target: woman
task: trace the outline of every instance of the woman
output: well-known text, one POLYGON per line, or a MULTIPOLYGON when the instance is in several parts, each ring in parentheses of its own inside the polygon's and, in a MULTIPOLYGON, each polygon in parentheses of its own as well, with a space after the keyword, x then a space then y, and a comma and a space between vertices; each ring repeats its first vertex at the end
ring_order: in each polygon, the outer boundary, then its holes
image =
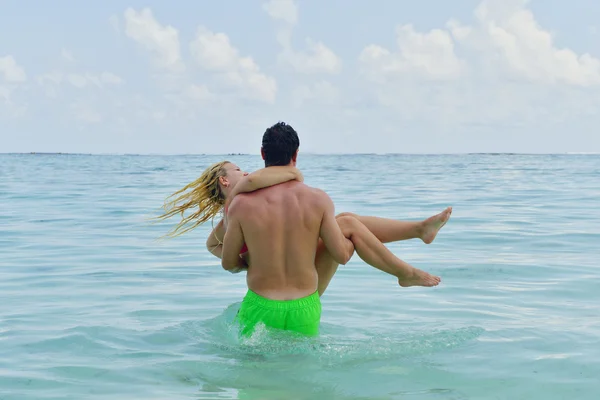
MULTIPOLYGON (((177 214, 182 214, 182 221, 167 235, 176 236, 186 232, 214 218, 219 212, 227 209, 228 205, 237 194, 256 190, 292 180, 303 181, 303 176, 295 167, 272 167, 261 169, 250 174, 244 172, 236 165, 228 161, 222 161, 207 168, 199 178, 173 194, 164 206, 166 213, 157 218, 165 219, 177 214), (197 208, 196 212, 184 218, 183 213, 192 207, 197 208)), ((452 210, 449 206, 446 210, 425 220, 417 222, 409 222, 345 213, 337 214, 336 219, 345 237, 352 241, 360 258, 372 266, 397 277, 401 286, 435 286, 440 283, 440 278, 415 268, 399 259, 385 247, 383 243, 416 238, 420 238, 426 245, 432 242, 441 228, 449 218, 452 210)), ((315 259, 318 276, 318 288, 319 296, 323 294, 336 271, 338 266, 320 239, 315 259)), ((217 257, 221 259, 223 238, 225 234, 227 221, 225 213, 223 218, 212 231, 206 243, 208 250, 217 257)), ((248 255, 244 247, 240 257, 248 262, 248 255)))

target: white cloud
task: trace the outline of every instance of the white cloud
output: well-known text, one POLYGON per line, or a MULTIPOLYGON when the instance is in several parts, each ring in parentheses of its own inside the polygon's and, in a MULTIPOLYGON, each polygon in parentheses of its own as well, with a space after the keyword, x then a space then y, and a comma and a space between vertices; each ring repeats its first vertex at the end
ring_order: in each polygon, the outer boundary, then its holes
POLYGON ((182 72, 185 68, 184 64, 181 58, 180 50, 179 33, 174 27, 161 25, 154 17, 150 9, 145 8, 138 12, 129 7, 125 12, 125 31, 126 35, 154 54, 155 60, 159 67, 172 72, 182 72))
POLYGON ((13 93, 18 92, 19 89, 27 79, 27 75, 22 67, 18 65, 12 54, 6 56, 0 57, 0 105, 8 106, 2 109, 2 111, 6 110, 11 117, 19 117, 25 115, 27 107, 17 100, 18 101, 13 101, 13 93))
POLYGON ((571 119, 592 116, 590 104, 596 104, 598 93, 594 86, 600 85, 600 60, 588 54, 579 54, 568 48, 558 48, 551 34, 540 26, 524 0, 484 0, 475 8, 473 24, 462 24, 452 19, 448 21, 446 27, 418 33, 410 24, 397 27, 397 47, 393 50, 374 44, 365 47, 359 56, 359 62, 371 85, 362 87, 369 93, 364 97, 374 99, 377 104, 393 110, 395 123, 418 124, 440 132, 481 129, 476 127, 502 126, 509 130, 534 125, 539 128, 571 119))
POLYGON ((397 54, 376 44, 369 45, 361 52, 359 59, 367 74, 374 80, 385 80, 391 77, 412 76, 435 79, 456 79, 465 71, 465 63, 456 56, 454 49, 454 41, 448 32, 440 29, 434 29, 427 33, 416 32, 412 25, 403 25, 396 28, 398 50, 397 54))
POLYGON ((292 49, 291 45, 284 45, 284 51, 280 54, 279 59, 292 65, 297 72, 310 74, 315 73, 326 73, 333 74, 339 72, 342 64, 341 60, 334 52, 321 42, 316 42, 308 38, 306 42, 308 50, 305 52, 297 52, 292 49))
POLYGON ((232 46, 227 35, 223 33, 213 33, 207 29, 200 27, 198 30, 196 39, 190 45, 190 50, 197 63, 205 69, 212 71, 234 70, 238 68, 240 57, 236 48, 232 46))
POLYGON ((268 2, 263 4, 263 8, 272 19, 282 21, 288 25, 292 26, 296 24, 298 19, 298 12, 297 7, 293 0, 272 0, 268 2))
POLYGON ((250 57, 244 57, 240 55, 238 49, 231 44, 227 35, 223 33, 214 33, 203 27, 199 27, 195 38, 190 45, 190 52, 197 64, 205 70, 215 73, 217 78, 226 86, 240 89, 247 97, 270 103, 275 101, 277 87, 275 79, 264 74, 254 60, 250 57))
POLYGON ((342 62, 340 58, 330 49, 326 45, 319 41, 315 41, 309 38, 306 39, 307 51, 296 51, 291 44, 291 39, 293 31, 298 19, 298 12, 296 4, 293 0, 271 0, 263 5, 263 10, 275 21, 280 23, 277 35, 277 39, 282 47, 282 51, 278 58, 280 62, 288 64, 298 72, 307 74, 322 73, 335 74, 341 70, 342 62))
POLYGON ((466 74, 484 75, 498 79, 519 79, 538 84, 548 84, 561 83, 579 86, 600 85, 600 60, 588 54, 577 55, 572 49, 556 47, 551 33, 541 28, 531 11, 526 8, 527 0, 483 0, 474 12, 476 23, 472 26, 465 26, 454 20, 448 20, 447 29, 434 29, 426 33, 419 33, 410 25, 399 26, 396 31, 398 48, 396 53, 377 45, 369 45, 361 53, 359 59, 365 71, 374 81, 385 82, 391 78, 405 77, 409 78, 418 77, 451 80, 466 78, 466 74), (467 60, 456 56, 457 50, 470 56, 469 60, 473 67, 467 69, 467 60))
POLYGON ((0 58, 0 75, 3 75, 5 81, 9 83, 18 83, 26 81, 27 77, 25 72, 23 68, 18 65, 12 55, 8 55, 0 58))
POLYGON ((513 0, 508 2, 497 0, 484 0, 478 7, 475 12, 479 26, 463 39, 458 39, 468 43, 471 36, 476 35, 482 35, 477 41, 485 40, 489 46, 483 51, 489 54, 485 57, 490 57, 489 53, 495 53, 500 55, 501 66, 513 77, 522 78, 532 82, 548 84, 557 83, 565 83, 570 85, 585 86, 600 84, 600 60, 588 54, 577 55, 573 50, 566 48, 559 48, 555 46, 552 34, 541 27, 530 10, 524 7, 529 2, 525 0, 513 0))

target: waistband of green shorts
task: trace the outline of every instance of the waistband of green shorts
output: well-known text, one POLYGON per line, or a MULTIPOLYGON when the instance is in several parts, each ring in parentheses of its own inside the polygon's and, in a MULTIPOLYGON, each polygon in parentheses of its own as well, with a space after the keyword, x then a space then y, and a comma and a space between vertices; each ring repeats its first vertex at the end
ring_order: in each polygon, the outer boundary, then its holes
POLYGON ((308 306, 315 305, 320 303, 320 297, 317 291, 308 296, 297 299, 289 300, 275 300, 266 298, 248 289, 246 296, 244 298, 244 302, 259 306, 264 308, 286 310, 308 307, 308 306))

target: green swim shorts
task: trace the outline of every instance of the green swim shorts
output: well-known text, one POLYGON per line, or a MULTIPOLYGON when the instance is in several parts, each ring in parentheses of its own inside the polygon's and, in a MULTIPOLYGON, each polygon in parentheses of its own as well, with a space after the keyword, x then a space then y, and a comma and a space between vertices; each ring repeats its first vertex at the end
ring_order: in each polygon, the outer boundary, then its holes
POLYGON ((240 321, 242 335, 247 336, 253 332, 256 325, 262 322, 266 327, 290 331, 294 331, 305 335, 314 336, 318 334, 321 315, 321 303, 318 291, 306 297, 292 300, 273 300, 265 298, 250 290, 249 290, 244 298, 236 318, 240 321))

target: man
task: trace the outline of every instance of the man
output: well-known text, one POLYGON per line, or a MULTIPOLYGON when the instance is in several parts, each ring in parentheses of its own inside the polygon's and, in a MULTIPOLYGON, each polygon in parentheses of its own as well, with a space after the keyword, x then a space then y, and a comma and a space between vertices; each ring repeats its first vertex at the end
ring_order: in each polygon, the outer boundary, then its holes
MULTIPOLYGON (((239 253, 245 243, 251 256, 247 276, 248 291, 239 310, 238 317, 244 335, 251 334, 259 322, 269 327, 293 331, 310 336, 318 334, 321 314, 321 305, 318 290, 318 277, 314 262, 319 236, 337 263, 345 265, 355 251, 352 242, 345 238, 335 218, 334 205, 329 196, 322 190, 310 187, 298 181, 292 181, 251 192, 237 195, 230 204, 227 212, 228 226, 223 242, 222 267, 231 272, 240 272, 239 253)), ((263 136, 261 152, 266 167, 291 165, 295 166, 298 153, 299 141, 297 134, 291 126, 281 122, 267 129, 263 136)))

